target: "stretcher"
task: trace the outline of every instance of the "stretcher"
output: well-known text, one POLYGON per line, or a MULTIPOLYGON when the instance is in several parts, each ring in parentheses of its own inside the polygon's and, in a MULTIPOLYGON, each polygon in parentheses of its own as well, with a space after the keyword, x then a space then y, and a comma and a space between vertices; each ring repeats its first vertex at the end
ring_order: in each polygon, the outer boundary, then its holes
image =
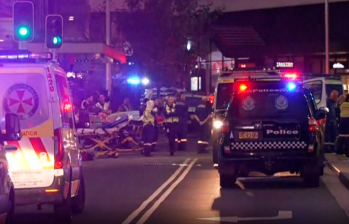
MULTIPOLYGON (((79 138, 80 148, 83 160, 91 160, 95 157, 99 158, 102 157, 108 157, 117 158, 121 153, 130 152, 143 152, 143 148, 135 139, 135 133, 139 133, 137 121, 134 121, 134 116, 123 113, 121 113, 112 118, 113 122, 102 122, 98 125, 94 124, 93 128, 83 128, 77 129, 77 133, 79 138), (130 148, 126 148, 123 146, 130 146, 130 148), (126 134, 130 132, 132 134, 126 134)), ((109 121, 111 120, 109 117, 109 121)))

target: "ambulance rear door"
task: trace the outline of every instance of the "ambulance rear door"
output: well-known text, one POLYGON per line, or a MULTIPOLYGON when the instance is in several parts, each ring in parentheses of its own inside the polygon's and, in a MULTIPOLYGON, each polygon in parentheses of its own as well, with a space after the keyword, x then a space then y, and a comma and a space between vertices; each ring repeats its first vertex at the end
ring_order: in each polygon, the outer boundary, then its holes
MULTIPOLYGON (((54 179, 54 134, 52 114, 52 100, 55 100, 55 90, 53 86, 50 88, 52 84, 52 79, 48 76, 47 69, 44 65, 26 64, 5 64, 0 67, 0 78, 1 82, 0 95, 0 103, 2 106, 0 112, 0 117, 4 118, 6 113, 13 113, 19 116, 23 136, 22 140, 15 142, 8 142, 4 143, 17 146, 18 150, 14 152, 7 152, 6 156, 9 163, 10 173, 13 182, 16 189, 43 188, 51 186, 54 179)), ((4 125, 2 120, 2 126, 4 125)))

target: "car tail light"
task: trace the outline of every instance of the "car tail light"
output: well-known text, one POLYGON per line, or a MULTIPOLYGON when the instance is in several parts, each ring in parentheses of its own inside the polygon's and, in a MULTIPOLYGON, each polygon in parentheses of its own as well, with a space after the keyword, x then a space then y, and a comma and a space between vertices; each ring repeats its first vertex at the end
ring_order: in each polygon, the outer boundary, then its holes
POLYGON ((62 169, 63 167, 63 163, 64 155, 63 157, 64 150, 63 145, 62 130, 60 129, 56 129, 54 135, 54 162, 55 160, 54 167, 56 169, 62 169))
POLYGON ((224 134, 228 134, 229 132, 229 122, 225 121, 224 120, 222 127, 222 133, 224 134))
POLYGON ((243 84, 242 83, 239 87, 240 92, 241 91, 245 91, 247 89, 247 85, 243 84))
POLYGON ((64 106, 64 110, 67 111, 73 110, 72 109, 72 104, 68 103, 65 103, 64 106))
POLYGON ((313 118, 309 118, 308 127, 309 132, 311 133, 315 133, 317 130, 317 121, 313 118))

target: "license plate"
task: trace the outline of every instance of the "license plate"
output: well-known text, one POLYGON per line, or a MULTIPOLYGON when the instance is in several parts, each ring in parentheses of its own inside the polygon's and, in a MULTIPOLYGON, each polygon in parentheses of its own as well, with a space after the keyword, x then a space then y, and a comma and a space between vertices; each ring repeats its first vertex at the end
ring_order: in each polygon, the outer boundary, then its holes
POLYGON ((239 132, 239 139, 258 139, 258 136, 259 138, 258 132, 239 132))

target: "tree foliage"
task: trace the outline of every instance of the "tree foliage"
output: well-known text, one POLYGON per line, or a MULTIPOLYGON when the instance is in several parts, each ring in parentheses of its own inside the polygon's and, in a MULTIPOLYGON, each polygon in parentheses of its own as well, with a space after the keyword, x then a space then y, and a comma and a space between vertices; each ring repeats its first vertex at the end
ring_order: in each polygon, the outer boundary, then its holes
POLYGON ((205 54, 205 46, 208 42, 210 24, 215 13, 211 9, 211 5, 201 4, 196 0, 125 0, 125 5, 129 10, 118 13, 114 21, 125 40, 132 45, 134 53, 134 59, 144 65, 147 71, 157 78, 163 77, 168 79, 168 75, 177 75, 182 72, 185 65, 199 54, 205 54), (193 49, 189 53, 186 49, 188 38, 195 44, 193 49))

